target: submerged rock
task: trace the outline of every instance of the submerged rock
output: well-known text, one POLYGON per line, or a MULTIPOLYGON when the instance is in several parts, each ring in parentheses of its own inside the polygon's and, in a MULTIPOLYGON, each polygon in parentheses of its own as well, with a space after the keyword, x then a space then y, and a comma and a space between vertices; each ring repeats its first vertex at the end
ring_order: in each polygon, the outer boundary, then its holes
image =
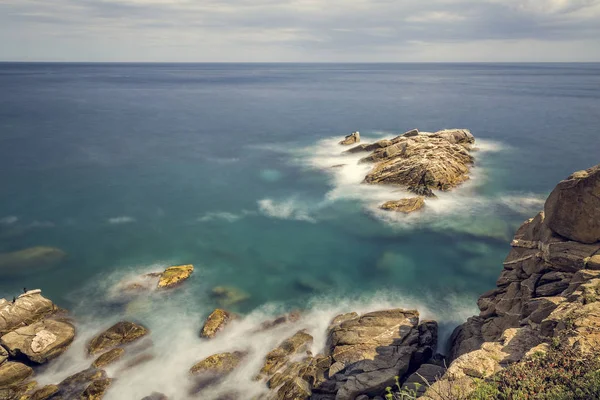
POLYGON ((224 329, 226 325, 230 322, 235 319, 234 315, 227 311, 222 309, 215 309, 207 318, 201 330, 200 335, 201 337, 209 339, 214 338, 217 334, 219 332, 224 329))
POLYGON ((4 253, 0 254, 0 272, 13 273, 26 272, 27 269, 50 267, 55 265, 65 259, 67 254, 63 251, 57 248, 41 246, 33 247, 8 253, 4 253))
POLYGON ((11 356, 16 358, 25 357, 33 363, 42 364, 58 356, 64 352, 72 342, 75 336, 75 329, 71 324, 47 319, 15 330, 6 334, 0 338, 0 344, 6 348, 11 356))
POLYGON ((47 399, 52 400, 65 400, 69 399, 90 400, 98 400, 102 398, 110 385, 112 380, 108 378, 105 371, 93 367, 73 375, 67 378, 57 385, 58 389, 52 396, 47 399))
POLYGON ((389 211, 393 211, 405 213, 411 213, 415 211, 419 210, 425 206, 425 202, 423 197, 415 197, 413 198, 403 199, 396 201, 389 201, 380 206, 381 209, 389 211))
POLYGON ((142 399, 143 400, 168 400, 168 397, 162 393, 154 392, 147 396, 142 399))
POLYGON ((148 329, 141 325, 126 321, 122 321, 114 325, 91 340, 88 346, 88 350, 89 354, 97 354, 125 344, 133 342, 148 334, 149 333, 148 329))
POLYGON ((189 278, 193 272, 194 268, 192 265, 182 265, 180 266, 173 266, 168 268, 164 271, 160 277, 158 284, 158 288, 161 289, 171 288, 176 286, 180 284, 189 278))
POLYGON ((238 288, 230 286, 218 286, 213 288, 211 292, 211 296, 216 299, 221 307, 229 307, 239 303, 241 303, 250 299, 250 295, 244 291, 238 288))
POLYGON ((344 145, 349 145, 357 143, 361 142, 360 141, 360 133, 357 131, 349 135, 344 138, 339 144, 344 145))
POLYGON ((50 300, 43 297, 40 290, 32 290, 17 297, 14 303, 5 299, 0 299, 0 335, 3 335, 13 330, 36 322, 58 311, 58 309, 50 300))
POLYGON ((102 368, 117 361, 123 357, 125 350, 121 348, 115 348, 104 353, 97 358, 91 365, 95 368, 102 368))
POLYGON ((560 182, 548 197, 544 207, 546 224, 551 230, 568 239, 583 243, 594 243, 600 241, 600 165, 587 170, 574 173, 565 180, 560 182))

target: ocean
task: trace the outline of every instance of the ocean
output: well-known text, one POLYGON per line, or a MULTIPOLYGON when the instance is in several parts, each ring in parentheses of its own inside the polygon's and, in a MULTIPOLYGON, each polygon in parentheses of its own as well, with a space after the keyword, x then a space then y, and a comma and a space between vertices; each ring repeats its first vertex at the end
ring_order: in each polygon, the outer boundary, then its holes
POLYGON ((136 399, 157 390, 179 400, 187 398, 186 375, 190 365, 217 351, 248 350, 252 355, 244 367, 206 394, 207 399, 226 392, 233 383, 252 395, 264 389, 252 378, 266 352, 301 326, 315 335, 314 353, 322 351, 328 320, 337 313, 397 307, 418 308, 423 317, 440 321, 442 344, 454 327, 476 312, 477 296, 494 287, 516 227, 542 209, 545 198, 560 179, 600 162, 600 64, 102 64, 0 63, 0 297, 12 298, 26 288, 42 288, 43 294, 69 310, 77 323, 78 337, 67 353, 37 373, 38 383, 53 383, 90 365, 82 350, 88 338, 121 319, 134 320, 151 328, 153 360, 124 371, 121 364, 108 368, 109 375, 121 378, 112 385, 106 399, 136 399), (370 167, 357 163, 360 156, 344 156, 337 142, 357 129, 365 142, 394 136, 414 128, 431 132, 446 128, 468 128, 476 138, 475 165, 468 183, 429 202, 421 212, 405 216, 378 210, 381 203, 403 197, 397 188, 360 184, 370 167), (169 293, 152 293, 125 305, 115 300, 114 286, 123 280, 178 264, 194 264, 194 274, 183 286, 169 293), (210 294, 216 286, 231 286, 244 293, 245 300, 230 307, 241 318, 218 338, 209 342, 197 338, 204 318, 219 304, 210 294), (42 245, 62 250, 64 257, 16 266, 2 254, 42 245), (247 333, 263 320, 289 310, 302 310, 300 322, 259 338, 247 333))

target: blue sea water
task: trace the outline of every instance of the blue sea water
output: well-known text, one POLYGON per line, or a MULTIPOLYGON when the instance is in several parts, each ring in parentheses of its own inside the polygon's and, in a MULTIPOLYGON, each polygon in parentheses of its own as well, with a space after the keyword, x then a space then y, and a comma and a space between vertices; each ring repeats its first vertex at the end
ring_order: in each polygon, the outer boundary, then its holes
MULTIPOLYGON (((0 267, 0 296, 9 298, 25 288, 42 288, 45 295, 72 311, 80 323, 81 341, 116 319, 133 317, 152 328, 157 349, 173 347, 174 335, 189 360, 158 353, 157 360, 128 377, 129 386, 111 388, 110 399, 143 397, 154 383, 155 389, 184 399, 178 389, 167 384, 176 377, 157 372, 160 364, 184 371, 195 361, 242 337, 245 328, 267 315, 295 308, 306 310, 305 322, 322 330, 333 312, 374 307, 416 306, 445 324, 445 333, 474 311, 478 295, 494 287, 515 228, 542 208, 544 198, 561 178, 600 162, 600 64, 41 64, 3 63, 0 72, 0 254, 35 246, 55 246, 68 254, 57 264, 16 270, 8 265, 0 267), (469 128, 479 141, 471 182, 431 202, 417 215, 400 216, 378 211, 377 205, 401 195, 392 189, 359 184, 366 171, 351 157, 342 157, 337 140, 358 129, 365 141, 396 135, 413 128, 431 132, 445 128, 469 128), (125 277, 184 263, 196 266, 193 277, 179 291, 122 308, 106 305, 111 286, 125 277), (232 335, 208 346, 196 338, 202 319, 217 305, 209 291, 220 284, 246 291, 249 299, 232 308, 246 316, 232 335)), ((75 368, 57 360, 44 375, 49 383, 75 368)), ((88 363, 74 345, 68 362, 77 367, 88 363)), ((249 343, 258 357, 279 340, 274 337, 260 345, 249 343)))

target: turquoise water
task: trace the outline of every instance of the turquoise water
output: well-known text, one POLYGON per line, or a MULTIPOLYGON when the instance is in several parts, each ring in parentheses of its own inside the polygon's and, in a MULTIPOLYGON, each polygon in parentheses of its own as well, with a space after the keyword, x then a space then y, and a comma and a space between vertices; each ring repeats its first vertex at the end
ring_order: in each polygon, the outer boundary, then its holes
MULTIPOLYGON (((158 379, 158 365, 179 365, 182 372, 201 357, 244 337, 244 329, 268 315, 295 308, 307 310, 305 321, 318 333, 335 311, 416 306, 442 322, 444 335, 474 311, 478 295, 494 287, 514 229, 543 207, 543 200, 558 181, 573 172, 600 162, 600 64, 385 64, 381 65, 221 64, 152 65, 114 64, 0 64, 0 254, 40 245, 61 248, 68 256, 57 264, 0 269, 0 297, 11 297, 25 287, 38 288, 78 317, 81 344, 96 330, 117 319, 133 318, 151 327, 157 350, 173 346, 174 328, 189 360, 158 352, 157 361, 128 378, 133 384, 112 390, 112 398, 140 398, 154 382, 156 389, 184 398, 168 381, 177 374, 158 379), (337 140, 358 129, 364 141, 393 136, 416 127, 426 132, 447 128, 470 128, 479 143, 471 182, 429 203, 422 213, 408 216, 379 212, 376 205, 402 195, 393 188, 367 187, 359 183, 367 172, 351 157, 341 157, 337 140), (111 287, 124 278, 182 263, 195 265, 194 277, 177 292, 146 297, 129 307, 111 300, 111 287), (248 300, 231 308, 247 316, 236 330, 216 344, 196 343, 201 320, 218 304, 208 293, 217 285, 234 286, 248 293, 248 300)), ((76 344, 66 361, 56 361, 46 374, 49 382, 86 363, 76 344)), ((251 340, 257 361, 278 339, 275 335, 259 347, 251 340)))

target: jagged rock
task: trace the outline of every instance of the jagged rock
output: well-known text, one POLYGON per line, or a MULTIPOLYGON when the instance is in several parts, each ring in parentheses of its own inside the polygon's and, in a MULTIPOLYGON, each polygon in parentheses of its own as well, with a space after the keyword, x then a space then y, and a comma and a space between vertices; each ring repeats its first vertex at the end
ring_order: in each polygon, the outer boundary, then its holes
POLYGON ((371 144, 362 144, 345 151, 344 153, 349 153, 351 154, 361 152, 366 152, 373 151, 390 146, 392 144, 392 140, 384 139, 371 144))
POLYGON ((566 238, 581 243, 594 243, 600 241, 600 164, 584 171, 575 172, 565 180, 560 182, 552 192, 546 202, 544 208, 547 226, 553 231, 566 238))
POLYGON ((344 138, 339 144, 344 145, 348 145, 355 144, 360 142, 360 133, 357 131, 349 135, 344 138))
POLYGON ((107 376, 105 371, 93 368, 89 368, 71 376, 62 381, 58 386, 58 390, 48 400, 65 400, 69 399, 92 400, 100 400, 110 385, 111 381, 107 376))
POLYGON ((180 284, 189 278, 193 272, 194 268, 193 265, 182 265, 180 266, 172 266, 166 269, 161 275, 157 287, 160 289, 165 289, 174 287, 180 284))
POLYGON ((470 145, 475 143, 475 139, 469 130, 465 129, 446 129, 437 132, 429 136, 435 138, 442 138, 454 144, 470 145))
POLYGON ((128 343, 135 341, 149 333, 148 329, 141 325, 126 321, 122 321, 114 325, 91 340, 88 346, 88 350, 89 354, 97 354, 128 343))
POLYGON ((213 288, 211 292, 211 296, 216 299, 221 307, 230 307, 236 304, 246 301, 250 298, 249 294, 238 288, 230 286, 218 286, 213 288))
POLYGON ((200 335, 201 337, 210 339, 215 337, 217 333, 224 329, 225 326, 230 322, 235 319, 234 315, 222 309, 215 309, 207 318, 201 330, 200 335))
POLYGON ((260 372, 260 377, 267 377, 271 376, 281 368, 295 355, 306 351, 313 341, 313 337, 305 331, 301 330, 281 343, 279 346, 271 351, 266 355, 264 364, 260 372))
POLYGON ((62 261, 66 256, 65 252, 59 249, 51 247, 38 246, 12 252, 0 254, 0 269, 5 273, 9 274, 17 272, 21 273, 25 272, 29 269, 36 268, 50 267, 55 265, 62 261))
POLYGON ((210 373, 222 375, 227 374, 234 370, 242 361, 246 354, 242 352, 238 351, 234 352, 221 353, 212 355, 192 366, 190 370, 191 373, 210 373))
POLYGON ((75 329, 71 324, 47 319, 15 330, 6 334, 0 338, 0 344, 6 348, 11 356, 16 358, 25 357, 33 363, 42 364, 62 354, 72 342, 75 336, 75 329))
POLYGON ((3 335, 13 330, 36 322, 51 314, 55 313, 57 309, 53 302, 43 297, 40 290, 32 290, 19 296, 14 303, 5 299, 0 299, 0 335, 3 335))
POLYGON ((102 368, 119 360, 124 354, 125 350, 121 348, 115 348, 108 351, 99 356, 91 365, 95 368, 102 368))
POLYGON ((30 377, 33 373, 33 369, 26 365, 18 362, 10 361, 6 361, 0 365, 0 388, 6 388, 13 387, 18 385, 30 377))
POLYGON ((396 376, 402 376, 411 368, 417 369, 420 364, 433 354, 437 338, 437 324, 431 320, 419 325, 419 315, 417 311, 398 309, 369 313, 359 317, 348 315, 339 317, 329 327, 328 344, 333 363, 330 369, 329 378, 335 372, 337 399, 351 399, 363 394, 372 396, 383 392, 386 386, 393 386, 396 376))
POLYGON ((415 197, 413 198, 403 199, 396 201, 388 201, 379 207, 384 210, 400 212, 405 213, 411 213, 415 211, 419 210, 425 206, 425 202, 423 197, 415 197))

